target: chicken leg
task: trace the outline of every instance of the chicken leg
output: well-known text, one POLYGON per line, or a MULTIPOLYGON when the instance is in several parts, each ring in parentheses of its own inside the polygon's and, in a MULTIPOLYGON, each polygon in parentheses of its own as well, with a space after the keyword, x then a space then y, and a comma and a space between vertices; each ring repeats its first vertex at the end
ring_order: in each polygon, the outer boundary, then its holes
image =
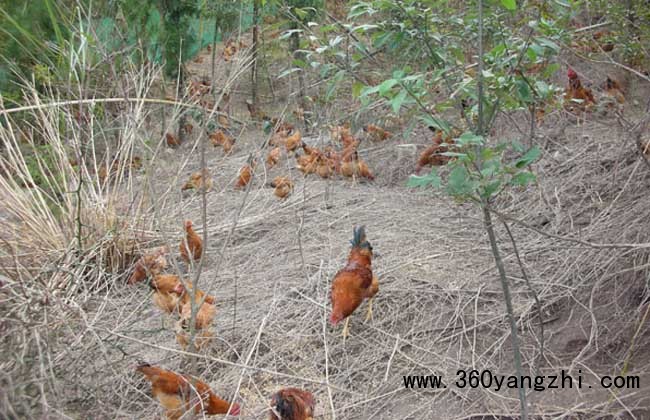
POLYGON ((373 299, 375 298, 370 298, 368 302, 368 308, 366 316, 364 320, 364 322, 366 322, 372 319, 372 313, 373 315, 372 307, 373 299))
POLYGON ((349 327, 350 317, 346 318, 346 319, 342 334, 344 341, 349 335, 349 327))

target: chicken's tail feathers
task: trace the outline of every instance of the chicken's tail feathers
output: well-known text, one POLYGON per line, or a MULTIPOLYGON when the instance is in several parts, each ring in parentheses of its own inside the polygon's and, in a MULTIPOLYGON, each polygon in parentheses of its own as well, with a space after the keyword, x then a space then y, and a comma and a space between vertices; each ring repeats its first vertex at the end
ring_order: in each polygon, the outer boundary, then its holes
POLYGON ((361 225, 363 226, 360 226, 354 227, 353 232, 353 238, 351 242, 352 247, 362 247, 369 243, 366 240, 365 226, 361 225))

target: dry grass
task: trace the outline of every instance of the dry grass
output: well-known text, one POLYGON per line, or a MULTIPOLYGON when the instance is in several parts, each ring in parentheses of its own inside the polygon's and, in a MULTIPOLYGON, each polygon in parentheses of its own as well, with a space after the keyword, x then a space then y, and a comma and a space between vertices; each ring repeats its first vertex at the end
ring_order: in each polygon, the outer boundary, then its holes
MULTIPOLYGON (((108 129, 79 124, 66 108, 40 110, 41 99, 34 96, 30 104, 37 106, 28 118, 16 116, 0 133, 11 178, 0 177, 0 193, 6 206, 2 215, 2 334, 7 338, 1 345, 2 412, 9 417, 30 418, 46 414, 58 418, 148 418, 161 411, 133 366, 144 361, 187 372, 194 356, 198 363, 195 372, 225 398, 243 403, 243 418, 267 418, 269 396, 280 387, 295 386, 311 390, 317 397, 316 419, 414 418, 474 419, 516 417, 518 401, 514 391, 457 388, 454 384, 457 369, 488 369, 497 374, 512 374, 509 332, 495 268, 481 224, 481 215, 469 206, 456 205, 437 192, 408 190, 403 186, 414 160, 394 143, 427 143, 426 134, 362 146, 362 155, 377 172, 375 183, 354 185, 348 181, 303 178, 288 160, 269 171, 260 170, 246 192, 232 189, 237 172, 250 155, 258 156, 265 136, 255 124, 234 127, 239 140, 231 157, 209 146, 206 165, 214 176, 214 189, 207 194, 206 225, 201 227, 201 195, 179 192, 188 174, 200 169, 199 147, 204 135, 195 133, 179 150, 165 149, 163 135, 177 118, 178 108, 163 131, 154 113, 160 109, 131 101, 118 108, 114 123, 123 130, 121 149, 110 149, 124 168, 135 153, 143 157, 145 169, 125 172, 122 180, 102 186, 91 169, 84 170, 81 194, 75 194, 80 172, 68 164, 66 154, 90 144, 87 169, 101 163, 108 129), (141 249, 163 243, 176 250, 184 219, 193 219, 200 235, 206 229, 208 240, 200 288, 217 297, 216 338, 207 349, 195 355, 179 350, 168 320, 151 303, 151 293, 145 285, 126 287, 127 265, 141 249), (381 282, 372 320, 363 324, 363 308, 351 318, 351 337, 345 342, 327 322, 330 280, 345 261, 353 225, 366 224, 372 246, 380 253, 373 266, 381 282), (56 172, 62 175, 61 185, 24 189, 15 182, 27 176, 20 153, 31 146, 18 143, 17 132, 31 126, 56 153, 56 172), (405 390, 401 375, 443 375, 449 388, 437 390, 405 390), (278 202, 266 182, 289 172, 296 182, 294 194, 278 202), (83 252, 77 252, 77 203, 82 202, 83 252), (44 195, 51 189, 62 194, 54 209, 44 195), (68 126, 65 134, 56 129, 62 113, 68 126)), ((559 135, 555 127, 568 116, 555 114, 539 131, 539 143, 545 145, 544 159, 536 166, 540 185, 502 198, 495 210, 507 216, 528 275, 542 302, 546 341, 541 373, 558 374, 560 369, 582 372, 584 385, 595 385, 592 389, 534 392, 529 395, 532 414, 545 418, 646 418, 648 414, 648 326, 641 323, 648 304, 648 170, 624 130, 613 127, 613 120, 591 121, 578 127, 571 121, 559 135), (629 374, 640 375, 642 389, 611 393, 597 386, 595 376, 618 374, 632 350, 629 374)), ((538 356, 538 316, 504 229, 497 229, 513 290, 526 368, 531 371, 538 356)), ((139 97, 147 97, 155 72, 133 74, 139 97)), ((307 141, 326 142, 326 128, 321 125, 307 141)), ((233 114, 244 121, 243 103, 233 103, 233 114)), ((504 119, 499 134, 518 135, 504 119)), ((643 117, 632 109, 625 115, 632 121, 643 117)), ((187 271, 179 259, 174 259, 173 270, 187 271)))

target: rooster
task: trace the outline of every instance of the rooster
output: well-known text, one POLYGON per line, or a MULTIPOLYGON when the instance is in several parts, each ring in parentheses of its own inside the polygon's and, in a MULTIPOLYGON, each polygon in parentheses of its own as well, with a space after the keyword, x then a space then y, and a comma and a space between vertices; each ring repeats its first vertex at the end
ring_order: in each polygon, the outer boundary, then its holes
POLYGON ((337 273, 332 281, 331 294, 332 311, 330 317, 330 322, 334 325, 338 324, 341 320, 346 319, 343 335, 344 338, 348 336, 349 326, 349 317, 361 304, 364 299, 369 299, 366 321, 372 317, 372 299, 377 293, 379 289, 378 279, 372 274, 371 262, 373 254, 373 249, 371 245, 366 239, 365 227, 354 227, 353 233, 352 246, 346 266, 337 273))
POLYGON ((152 386, 152 394, 160 403, 164 407, 167 419, 172 420, 178 420, 190 411, 196 414, 202 413, 206 415, 225 414, 236 416, 240 414, 240 406, 235 403, 230 403, 218 397, 204 381, 170 371, 146 363, 136 367, 137 371, 143 374, 152 386))
POLYGON ((569 68, 567 75, 569 83, 565 90, 564 98, 566 102, 565 105, 568 110, 578 109, 583 110, 588 109, 596 103, 591 89, 582 86, 581 80, 573 69, 569 68))
POLYGON ((271 403, 272 411, 270 416, 270 420, 311 420, 313 417, 315 403, 313 395, 309 392, 295 388, 285 388, 277 392, 272 396, 271 403))

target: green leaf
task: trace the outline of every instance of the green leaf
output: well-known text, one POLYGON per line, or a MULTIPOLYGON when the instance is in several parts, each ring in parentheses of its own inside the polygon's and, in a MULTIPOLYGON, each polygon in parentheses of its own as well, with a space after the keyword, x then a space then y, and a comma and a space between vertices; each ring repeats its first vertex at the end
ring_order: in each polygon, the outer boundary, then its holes
POLYGON ((521 142, 514 140, 513 140, 511 144, 513 149, 514 150, 518 153, 524 153, 525 151, 525 147, 521 142))
POLYGON ((546 38, 538 38, 538 40, 539 44, 552 50, 556 53, 560 51, 560 49, 559 45, 552 41, 546 38))
POLYGON ((406 90, 403 90, 390 101, 394 114, 398 114, 401 107, 408 94, 406 90))
POLYGON ((439 118, 434 117, 430 115, 426 114, 421 117, 422 121, 429 126, 437 129, 442 131, 447 134, 451 131, 451 127, 446 121, 439 118))
POLYGON ((411 175, 407 182, 407 187, 426 187, 431 186, 435 188, 441 188, 441 179, 437 172, 436 168, 432 168, 431 172, 428 174, 423 176, 411 175))
POLYGON ((392 87, 398 83, 398 81, 394 79, 388 79, 380 84, 378 87, 378 91, 380 95, 384 96, 390 91, 392 87))
POLYGON ((533 62, 537 59, 538 55, 535 49, 529 47, 526 51, 526 55, 528 59, 532 62, 533 62))
POLYGON ((484 143, 484 139, 482 136, 478 136, 470 132, 466 132, 461 135, 456 141, 457 144, 461 146, 470 145, 483 145, 484 143))
POLYGON ((293 10, 296 15, 300 20, 304 20, 308 15, 308 12, 300 8, 294 8, 293 10))
POLYGON ((477 182, 471 179, 470 174, 464 166, 456 166, 450 173, 448 178, 447 189, 450 194, 456 196, 463 196, 472 194, 476 190, 477 182))
POLYGON ((270 134, 273 127, 273 123, 269 120, 264 120, 263 125, 263 130, 265 134, 270 134))
POLYGON ((552 63, 545 68, 542 74, 543 78, 548 78, 555 74, 560 68, 561 67, 559 63, 552 63))
POLYGON ((497 192, 501 186, 501 180, 496 180, 491 182, 486 185, 485 186, 481 192, 482 197, 487 198, 489 198, 497 192))
POLYGON ((501 2, 502 6, 508 10, 514 11, 514 9, 515 11, 517 6, 516 4, 516 0, 501 0, 501 2))
POLYGON ((491 177, 495 175, 499 172, 501 167, 500 162, 500 161, 496 159, 493 159, 486 162, 484 162, 484 164, 480 172, 483 177, 487 178, 491 177))
POLYGON ((515 162, 515 167, 520 169, 528 166, 540 157, 541 151, 538 146, 535 146, 530 149, 520 158, 515 162))
POLYGON ((510 181, 510 184, 520 186, 526 186, 536 180, 536 178, 535 174, 525 171, 527 172, 521 172, 512 177, 510 181))
POLYGON ((306 68, 307 65, 305 61, 303 60, 298 59, 294 59, 293 61, 292 59, 292 65, 296 67, 305 68, 306 68))
POLYGON ((361 94, 362 90, 364 87, 364 85, 360 82, 356 81, 358 82, 354 82, 352 88, 352 92, 353 96, 358 98, 361 94))
POLYGON ((532 102, 533 100, 532 92, 528 84, 522 79, 517 79, 515 83, 517 87, 517 91, 519 99, 523 102, 528 103, 532 102))

